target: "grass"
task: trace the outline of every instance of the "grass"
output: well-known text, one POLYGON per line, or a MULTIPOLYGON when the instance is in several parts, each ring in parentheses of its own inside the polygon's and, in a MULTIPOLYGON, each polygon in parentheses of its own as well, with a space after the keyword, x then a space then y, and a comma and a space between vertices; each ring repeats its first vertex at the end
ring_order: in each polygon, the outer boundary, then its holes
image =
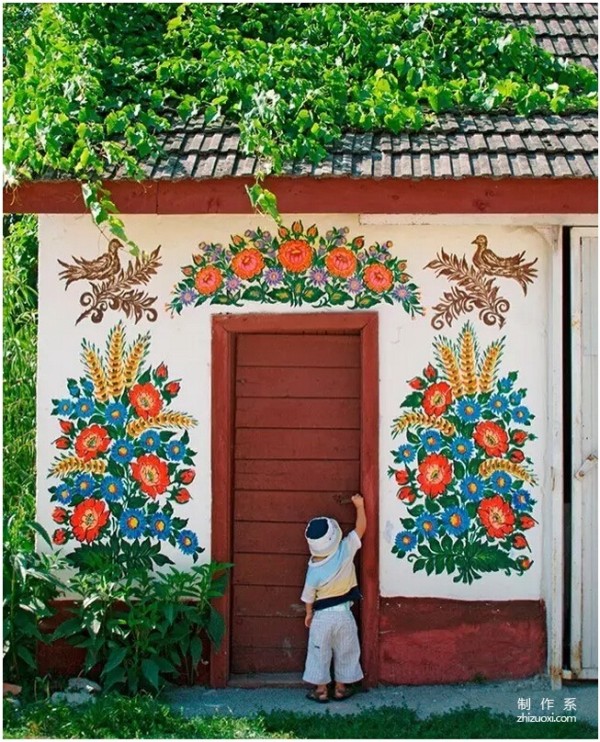
POLYGON ((88 706, 71 708, 43 701, 28 704, 18 711, 5 702, 4 717, 4 738, 64 738, 185 739, 337 739, 392 739, 413 738, 436 739, 517 738, 552 739, 597 738, 596 727, 584 722, 522 724, 511 716, 492 713, 486 710, 464 708, 421 720, 408 708, 381 708, 345 716, 280 712, 237 718, 222 716, 186 718, 162 703, 147 696, 132 698, 109 695, 88 706))

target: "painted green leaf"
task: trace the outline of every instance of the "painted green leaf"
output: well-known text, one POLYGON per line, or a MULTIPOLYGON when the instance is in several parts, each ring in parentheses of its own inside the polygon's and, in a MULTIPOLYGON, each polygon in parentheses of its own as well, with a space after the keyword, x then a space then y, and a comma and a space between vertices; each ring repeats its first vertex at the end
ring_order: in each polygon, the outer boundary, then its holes
MULTIPOLYGON (((421 407, 423 399, 423 394, 419 392, 415 391, 408 395, 401 404, 402 407, 408 407, 412 408, 421 407)), ((414 436, 418 439, 410 442, 418 443, 421 439, 417 436, 414 436)))

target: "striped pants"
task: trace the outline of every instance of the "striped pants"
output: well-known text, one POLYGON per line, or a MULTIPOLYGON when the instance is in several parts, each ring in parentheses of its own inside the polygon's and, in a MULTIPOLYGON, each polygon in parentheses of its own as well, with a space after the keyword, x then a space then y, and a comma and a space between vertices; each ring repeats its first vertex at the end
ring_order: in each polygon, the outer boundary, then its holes
POLYGON ((331 679, 331 661, 333 657, 335 681, 342 683, 351 683, 361 680, 363 676, 360 664, 360 648, 356 623, 352 613, 347 607, 346 610, 323 609, 315 612, 310 626, 307 656, 303 680, 314 685, 328 684, 331 679))

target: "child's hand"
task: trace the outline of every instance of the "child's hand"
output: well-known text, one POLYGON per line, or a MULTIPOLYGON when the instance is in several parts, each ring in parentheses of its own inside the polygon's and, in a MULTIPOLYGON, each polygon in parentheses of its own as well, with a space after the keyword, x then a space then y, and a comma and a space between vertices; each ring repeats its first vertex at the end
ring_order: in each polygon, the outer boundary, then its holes
POLYGON ((313 618, 313 614, 311 613, 305 615, 305 622, 304 620, 305 626, 306 628, 310 628, 311 623, 313 618))
POLYGON ((364 507, 364 498, 359 494, 354 494, 351 499, 353 504, 354 504, 355 508, 364 507))

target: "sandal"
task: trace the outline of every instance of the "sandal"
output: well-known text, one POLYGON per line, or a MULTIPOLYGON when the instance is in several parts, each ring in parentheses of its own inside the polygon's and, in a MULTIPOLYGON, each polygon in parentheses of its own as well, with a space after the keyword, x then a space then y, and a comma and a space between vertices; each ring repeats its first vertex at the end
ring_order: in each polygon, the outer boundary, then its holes
POLYGON ((318 694, 315 688, 306 694, 306 699, 314 701, 318 703, 329 703, 329 698, 327 692, 318 694))
POLYGON ((343 691, 335 690, 331 700, 338 701, 342 701, 346 700, 354 695, 355 695, 356 691, 351 688, 345 688, 343 691))

